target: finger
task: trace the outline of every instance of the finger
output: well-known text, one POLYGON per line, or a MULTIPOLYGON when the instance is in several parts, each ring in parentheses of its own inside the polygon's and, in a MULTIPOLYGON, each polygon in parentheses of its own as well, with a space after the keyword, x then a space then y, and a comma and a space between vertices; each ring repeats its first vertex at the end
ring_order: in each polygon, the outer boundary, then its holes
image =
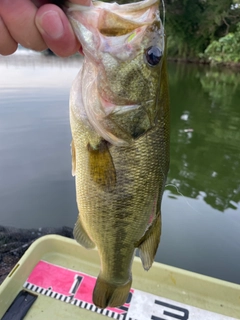
POLYGON ((39 9, 36 16, 36 24, 45 42, 50 49, 58 55, 64 57, 69 56, 75 53, 80 49, 80 45, 64 12, 58 7, 54 5, 50 4, 46 4, 39 9))
POLYGON ((17 44, 11 36, 6 27, 3 21, 0 16, 0 54, 3 55, 9 55, 13 53, 17 50, 17 44))
POLYGON ((37 10, 36 6, 32 2, 28 0, 20 0, 16 1, 0 0, 1 3, 0 8, 0 14, 9 32, 14 40, 22 45, 27 48, 30 48, 37 51, 41 51, 46 49, 46 45, 40 33, 35 24, 35 17, 37 10))

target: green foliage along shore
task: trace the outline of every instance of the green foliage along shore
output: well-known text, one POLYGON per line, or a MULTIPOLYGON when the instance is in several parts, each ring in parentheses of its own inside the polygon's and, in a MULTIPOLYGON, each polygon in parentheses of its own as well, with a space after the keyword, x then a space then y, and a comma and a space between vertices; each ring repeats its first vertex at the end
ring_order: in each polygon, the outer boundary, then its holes
POLYGON ((215 63, 240 63, 240 23, 237 23, 237 28, 235 33, 228 33, 226 36, 212 42, 206 49, 204 53, 203 57, 209 60, 210 62, 215 63))
POLYGON ((168 36, 168 56, 181 59, 192 60, 204 60, 210 62, 221 62, 226 63, 231 62, 235 62, 239 63, 240 41, 240 0, 165 0, 166 12, 166 28, 168 36))

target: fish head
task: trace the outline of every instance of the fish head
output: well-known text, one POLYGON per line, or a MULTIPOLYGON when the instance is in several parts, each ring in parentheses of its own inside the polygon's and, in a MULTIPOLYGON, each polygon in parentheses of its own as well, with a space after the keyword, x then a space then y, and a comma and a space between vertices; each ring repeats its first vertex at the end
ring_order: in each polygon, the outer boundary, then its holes
POLYGON ((85 58, 85 71, 84 82, 89 84, 84 92, 90 97, 85 101, 89 120, 104 139, 115 145, 120 145, 139 136, 154 126, 156 116, 160 82, 161 68, 165 50, 165 39, 164 28, 160 16, 160 5, 158 0, 145 0, 140 2, 120 5, 114 3, 94 2, 91 7, 82 7, 76 10, 72 7, 70 13, 70 19, 77 35, 82 45, 85 58), (127 119, 133 119, 140 118, 140 126, 135 121, 133 127, 127 119), (110 138, 108 134, 104 135, 104 131, 114 135, 110 138), (93 99, 95 95, 95 103, 90 103, 93 99), (114 122, 117 127, 114 129, 114 122))
POLYGON ((118 44, 114 46, 108 43, 116 42, 116 39, 104 38, 103 48, 101 52, 101 66, 99 66, 98 81, 98 91, 102 99, 117 106, 138 105, 138 106, 148 104, 155 101, 157 95, 156 93, 159 83, 161 68, 161 61, 164 51, 164 37, 159 36, 160 29, 157 23, 152 25, 139 27, 126 35, 117 38, 118 44))

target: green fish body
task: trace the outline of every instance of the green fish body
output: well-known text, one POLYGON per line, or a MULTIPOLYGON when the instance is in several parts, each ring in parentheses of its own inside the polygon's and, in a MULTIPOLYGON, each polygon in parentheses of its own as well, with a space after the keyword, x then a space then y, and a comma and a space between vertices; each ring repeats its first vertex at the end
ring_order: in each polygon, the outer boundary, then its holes
POLYGON ((92 6, 86 7, 73 5, 68 8, 68 15, 76 34, 82 45, 85 58, 82 68, 73 84, 70 97, 70 119, 72 135, 72 168, 76 181, 76 192, 79 215, 74 230, 74 236, 79 243, 88 249, 97 247, 101 263, 100 271, 93 294, 93 302, 100 308, 120 306, 125 303, 132 283, 131 267, 135 251, 138 247, 144 269, 148 270, 152 265, 160 239, 161 227, 161 217, 160 206, 169 166, 169 100, 167 78, 164 29, 160 19, 159 4, 158 0, 146 0, 142 2, 122 5, 99 2, 94 2, 92 6))

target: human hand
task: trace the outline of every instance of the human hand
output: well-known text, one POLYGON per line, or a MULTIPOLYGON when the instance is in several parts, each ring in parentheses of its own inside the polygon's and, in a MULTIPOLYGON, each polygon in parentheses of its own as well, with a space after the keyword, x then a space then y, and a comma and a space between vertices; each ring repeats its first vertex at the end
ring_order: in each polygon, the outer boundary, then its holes
MULTIPOLYGON (((81 47, 65 14, 60 7, 50 3, 55 1, 42 0, 0 0, 0 54, 5 55, 10 55, 16 51, 18 43, 27 48, 38 51, 42 51, 49 48, 56 54, 63 57, 69 56, 77 52, 81 47)), ((90 5, 91 0, 72 0, 69 2, 85 5, 90 5)), ((58 3, 59 1, 54 2, 58 3)))

